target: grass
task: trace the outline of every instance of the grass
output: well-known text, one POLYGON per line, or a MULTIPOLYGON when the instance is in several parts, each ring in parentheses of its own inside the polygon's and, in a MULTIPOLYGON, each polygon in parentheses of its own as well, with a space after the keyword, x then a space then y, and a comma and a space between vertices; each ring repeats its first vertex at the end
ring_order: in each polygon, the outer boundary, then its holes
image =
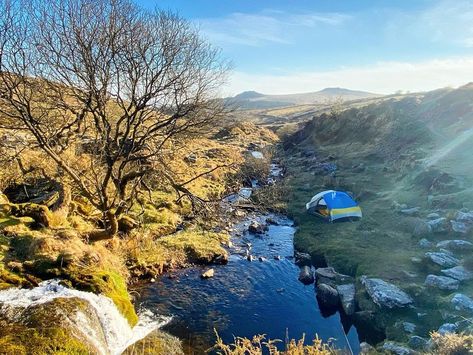
POLYGON ((305 340, 304 336, 299 340, 292 339, 286 342, 285 346, 285 350, 279 351, 276 344, 281 343, 281 340, 277 340, 266 339, 266 335, 256 335, 251 339, 240 337, 234 337, 234 343, 230 344, 224 343, 215 330, 217 338, 216 343, 212 349, 218 354, 225 355, 260 355, 268 353, 275 355, 303 355, 307 354, 314 355, 328 355, 337 354, 337 350, 328 343, 323 343, 322 340, 317 337, 313 340, 312 344, 304 345, 305 340))

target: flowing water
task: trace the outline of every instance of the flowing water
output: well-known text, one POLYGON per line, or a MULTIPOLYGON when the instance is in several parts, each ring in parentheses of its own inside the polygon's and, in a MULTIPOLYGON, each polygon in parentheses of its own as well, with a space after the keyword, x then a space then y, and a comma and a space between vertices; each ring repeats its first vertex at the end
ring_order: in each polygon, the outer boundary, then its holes
POLYGON ((120 354, 130 345, 143 338, 152 331, 162 326, 170 321, 171 317, 163 317, 156 316, 149 311, 146 311, 141 314, 138 324, 132 329, 125 318, 120 314, 118 310, 110 299, 102 295, 70 289, 59 284, 59 280, 49 280, 32 289, 19 289, 13 288, 0 291, 0 297, 1 311, 6 311, 6 308, 18 310, 17 315, 21 315, 21 310, 31 306, 47 303, 57 298, 78 298, 87 301, 96 312, 103 332, 105 336, 105 344, 96 334, 96 330, 92 329, 88 323, 85 314, 84 317, 77 316, 74 320, 76 328, 81 331, 83 336, 89 340, 102 354, 109 354, 116 355, 120 354))
POLYGON ((317 304, 314 285, 305 286, 298 281, 299 268, 294 263, 293 237, 295 230, 290 220, 281 216, 271 216, 279 221, 279 225, 270 225, 268 232, 261 236, 249 234, 246 230, 251 220, 257 219, 264 220, 267 216, 255 215, 248 218, 237 227, 233 242, 230 259, 228 265, 212 266, 215 270, 215 276, 210 279, 201 279, 200 274, 206 269, 198 267, 179 271, 171 278, 164 276, 155 283, 147 285, 139 291, 141 295, 140 302, 142 307, 155 310, 160 314, 172 316, 173 320, 162 329, 184 340, 186 352, 199 355, 209 348, 215 340, 214 327, 225 342, 233 342, 233 336, 251 337, 257 334, 266 334, 268 338, 285 340, 286 334, 291 338, 299 338, 305 333, 306 343, 311 341, 316 334, 324 340, 334 339, 334 345, 355 354, 359 353, 359 343, 356 329, 345 321, 338 312, 331 315, 323 314, 317 304), (248 261, 246 256, 249 243, 251 246, 251 254, 258 258, 253 261, 248 261), (265 257, 264 261, 257 260, 260 256, 265 257))

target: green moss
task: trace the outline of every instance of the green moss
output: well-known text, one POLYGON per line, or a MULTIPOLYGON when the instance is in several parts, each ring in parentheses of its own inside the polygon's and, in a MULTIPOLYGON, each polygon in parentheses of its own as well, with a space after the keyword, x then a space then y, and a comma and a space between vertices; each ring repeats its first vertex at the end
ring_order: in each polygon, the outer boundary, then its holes
POLYGON ((189 261, 201 263, 209 263, 213 261, 218 257, 227 258, 227 251, 222 247, 222 243, 227 242, 229 238, 228 234, 216 233, 199 230, 187 230, 182 232, 161 238, 157 242, 178 253, 184 253, 189 261))
POLYGON ((0 354, 13 354, 17 355, 28 354, 51 354, 64 355, 73 354, 75 355, 90 354, 90 349, 77 339, 72 337, 63 329, 58 327, 54 327, 38 329, 19 325, 15 325, 1 324, 0 329, 0 354))
POLYGON ((177 355, 182 355, 184 354, 181 343, 179 339, 164 332, 156 330, 144 338, 133 344, 124 351, 123 355, 166 355, 170 354, 177 355))
POLYGON ((111 299, 115 304, 120 312, 128 321, 131 326, 135 326, 138 321, 138 318, 128 293, 126 283, 123 277, 119 274, 113 271, 95 270, 92 271, 78 270, 70 272, 67 276, 72 282, 73 286, 86 291, 93 292, 97 294, 103 294, 111 299))

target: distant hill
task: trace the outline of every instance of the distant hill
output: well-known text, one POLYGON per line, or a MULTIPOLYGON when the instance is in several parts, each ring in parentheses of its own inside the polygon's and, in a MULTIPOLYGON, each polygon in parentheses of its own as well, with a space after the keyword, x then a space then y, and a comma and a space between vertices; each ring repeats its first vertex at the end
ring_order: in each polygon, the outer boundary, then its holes
POLYGON ((346 101, 378 97, 382 95, 361 91, 351 90, 343 88, 325 88, 325 89, 315 92, 293 94, 277 95, 268 95, 256 92, 257 91, 246 91, 225 100, 228 102, 234 104, 240 108, 245 109, 264 109, 296 105, 325 103, 339 99, 346 101))

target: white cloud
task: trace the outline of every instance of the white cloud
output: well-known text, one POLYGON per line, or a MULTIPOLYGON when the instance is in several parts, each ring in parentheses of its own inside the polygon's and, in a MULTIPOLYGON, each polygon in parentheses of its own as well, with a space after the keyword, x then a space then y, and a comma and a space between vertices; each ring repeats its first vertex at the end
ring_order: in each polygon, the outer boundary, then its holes
POLYGON ((246 90, 254 90, 268 94, 282 94, 317 91, 327 87, 340 87, 386 94, 393 93, 398 90, 407 90, 412 92, 432 90, 443 87, 450 86, 456 87, 465 84, 469 81, 473 81, 473 56, 464 58, 455 58, 437 59, 421 62, 380 62, 370 66, 341 68, 337 70, 315 72, 295 72, 282 75, 258 75, 236 71, 231 76, 229 84, 225 91, 229 94, 233 95, 246 90))
POLYGON ((346 21, 350 16, 337 13, 320 13, 290 14, 278 11, 267 10, 256 14, 234 13, 222 18, 202 19, 199 22, 202 32, 207 36, 210 41, 222 45, 235 44, 251 46, 259 46, 266 43, 273 43, 286 44, 291 43, 292 38, 301 31, 318 26, 336 26, 346 21))

